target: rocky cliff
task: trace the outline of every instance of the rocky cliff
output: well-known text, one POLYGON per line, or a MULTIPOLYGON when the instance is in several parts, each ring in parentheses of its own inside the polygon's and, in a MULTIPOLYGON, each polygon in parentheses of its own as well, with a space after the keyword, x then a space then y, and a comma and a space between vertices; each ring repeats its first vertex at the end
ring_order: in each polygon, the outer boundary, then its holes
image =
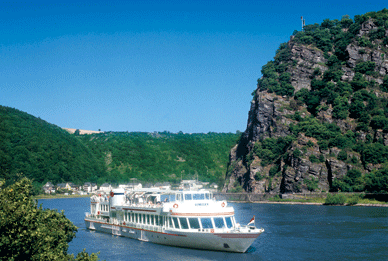
POLYGON ((354 21, 346 15, 340 20, 326 20, 320 25, 307 25, 304 31, 294 33, 289 42, 281 45, 272 61, 263 66, 262 75, 254 92, 248 117, 247 127, 238 144, 231 150, 229 164, 223 192, 247 191, 253 193, 293 193, 314 191, 345 190, 351 191, 380 190, 370 184, 376 176, 388 179, 388 174, 380 170, 387 168, 388 144, 388 18, 388 9, 355 17, 354 21))

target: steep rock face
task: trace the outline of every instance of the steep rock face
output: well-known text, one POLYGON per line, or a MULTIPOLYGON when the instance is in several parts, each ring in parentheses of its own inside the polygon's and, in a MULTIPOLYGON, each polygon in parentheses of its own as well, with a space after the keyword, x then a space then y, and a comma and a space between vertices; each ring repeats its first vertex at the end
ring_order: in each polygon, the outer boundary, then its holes
MULTIPOLYGON (((346 160, 342 159, 340 154, 341 150, 334 146, 330 148, 321 147, 315 139, 307 136, 303 133, 299 133, 296 139, 288 146, 284 155, 269 163, 255 154, 255 146, 264 140, 270 138, 286 137, 292 133, 290 127, 297 124, 297 117, 306 118, 312 115, 305 105, 300 103, 293 97, 280 96, 268 91, 258 88, 252 101, 248 117, 247 127, 238 144, 231 150, 228 171, 223 192, 235 191, 240 186, 246 191, 252 193, 294 193, 314 191, 329 191, 334 180, 344 178, 349 170, 355 168, 364 173, 371 171, 374 167, 369 164, 360 166, 361 155, 353 152, 348 155, 346 160), (354 161, 350 162, 351 157, 354 161)), ((312 45, 301 44, 294 41, 294 36, 287 44, 290 52, 286 73, 290 74, 290 83, 296 92, 303 89, 311 90, 311 81, 315 73, 319 72, 317 78, 321 80, 325 72, 330 69, 327 65, 328 60, 323 51, 312 45)), ((358 63, 370 61, 375 63, 375 70, 380 77, 365 76, 367 80, 372 80, 379 84, 383 83, 383 77, 388 74, 388 62, 386 49, 362 47, 354 39, 346 47, 348 58, 341 68, 343 73, 340 79, 346 82, 351 82, 355 75, 354 69, 358 63)), ((375 140, 381 140, 386 147, 388 143, 388 134, 380 131, 374 133, 357 129, 354 119, 340 119, 333 117, 333 108, 331 104, 322 103, 319 108, 325 107, 324 111, 320 109, 315 116, 319 121, 336 125, 344 134, 348 131, 357 132, 358 139, 365 141, 370 135, 375 140)), ((368 20, 361 25, 358 36, 366 36, 377 27, 372 20, 368 20)), ((381 40, 376 40, 375 46, 381 46, 381 40)))
POLYGON ((284 100, 269 93, 263 92, 257 92, 257 97, 256 101, 252 101, 248 119, 247 129, 243 136, 244 140, 252 142, 262 139, 269 138, 273 136, 284 136, 289 134, 288 125, 291 122, 283 116, 291 114, 294 112, 284 109, 284 104, 289 102, 284 100))
POLYGON ((324 58, 324 53, 320 50, 316 48, 311 46, 307 46, 292 42, 292 36, 289 44, 292 55, 292 59, 297 66, 290 68, 291 76, 292 74, 291 83, 296 92, 303 88, 310 90, 311 74, 312 76, 314 69, 319 68, 323 72, 328 68, 322 64, 326 63, 327 59, 324 58))

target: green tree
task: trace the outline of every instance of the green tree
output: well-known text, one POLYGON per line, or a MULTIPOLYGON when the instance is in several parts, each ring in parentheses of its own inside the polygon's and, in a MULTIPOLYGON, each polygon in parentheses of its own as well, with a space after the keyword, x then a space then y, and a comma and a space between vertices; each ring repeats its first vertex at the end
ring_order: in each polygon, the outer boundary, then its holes
POLYGON ((2 187, 5 181, 0 181, 0 248, 0 260, 98 260, 97 255, 93 254, 89 256, 85 251, 78 254, 76 259, 71 255, 67 254, 68 244, 75 236, 77 228, 72 222, 65 217, 63 211, 59 213, 55 210, 46 209, 42 209, 42 206, 37 207, 37 204, 30 194, 32 187, 31 181, 26 178, 24 178, 7 187, 2 187))
POLYGON ((388 167, 385 167, 385 168, 369 173, 366 176, 366 190, 370 192, 380 192, 387 193, 388 191, 388 167))
POLYGON ((333 118, 334 117, 338 119, 346 119, 349 113, 348 110, 349 106, 346 97, 340 97, 342 96, 338 97, 334 100, 333 114, 333 118))
POLYGON ((371 74, 374 72, 375 68, 375 63, 370 61, 365 61, 367 62, 362 62, 358 63, 354 69, 355 72, 357 72, 370 75, 371 74))
POLYGON ((387 92, 388 92, 388 75, 386 75, 383 80, 383 82, 380 86, 382 90, 382 91, 387 92))

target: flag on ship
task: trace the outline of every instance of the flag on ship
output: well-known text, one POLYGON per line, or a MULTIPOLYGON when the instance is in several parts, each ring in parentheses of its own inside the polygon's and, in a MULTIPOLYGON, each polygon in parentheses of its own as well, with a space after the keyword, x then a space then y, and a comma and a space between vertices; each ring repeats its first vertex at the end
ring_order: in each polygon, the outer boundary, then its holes
POLYGON ((253 217, 247 225, 247 226, 251 224, 254 224, 255 220, 255 216, 253 216, 253 217))

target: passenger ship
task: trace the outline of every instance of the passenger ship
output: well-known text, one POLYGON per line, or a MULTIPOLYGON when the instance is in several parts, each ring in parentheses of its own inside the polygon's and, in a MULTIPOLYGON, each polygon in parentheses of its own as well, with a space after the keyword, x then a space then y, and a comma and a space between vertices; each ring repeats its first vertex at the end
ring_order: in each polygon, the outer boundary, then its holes
POLYGON ((167 191, 146 189, 127 192, 123 189, 113 189, 109 195, 99 194, 91 197, 91 213, 86 213, 85 224, 88 229, 160 244, 180 247, 244 253, 264 230, 253 225, 254 217, 246 227, 236 222, 234 216, 234 208, 227 205, 227 201, 218 201, 213 198, 211 192, 203 190, 195 191, 167 191))

